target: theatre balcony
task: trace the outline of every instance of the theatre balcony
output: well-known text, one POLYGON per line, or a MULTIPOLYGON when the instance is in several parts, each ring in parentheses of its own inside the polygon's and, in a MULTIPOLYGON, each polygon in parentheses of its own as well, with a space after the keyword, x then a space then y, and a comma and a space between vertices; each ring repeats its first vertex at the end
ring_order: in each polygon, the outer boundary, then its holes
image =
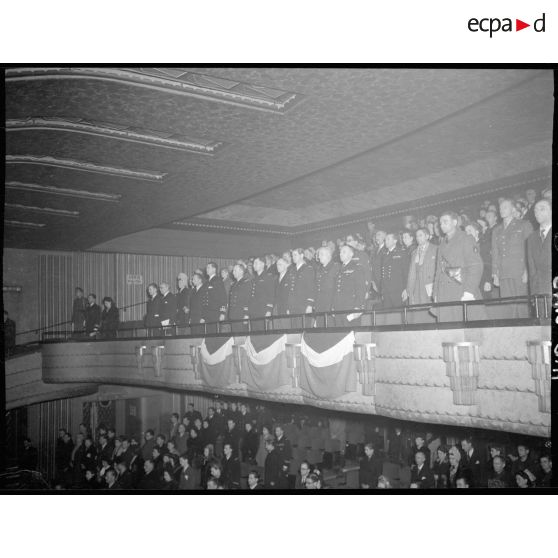
POLYGON ((7 360, 7 408, 93 392, 101 386, 130 386, 160 390, 217 394, 389 417, 404 420, 490 429, 545 437, 550 435, 550 297, 540 296, 486 301, 437 304, 430 306, 413 306, 387 311, 366 311, 340 327, 334 324, 342 313, 276 317, 272 319, 201 324, 199 332, 176 327, 148 331, 133 323, 122 323, 115 339, 76 338, 64 331, 47 332, 35 350, 7 360), (415 316, 451 305, 460 307, 462 321, 424 323, 415 316), (491 310, 508 306, 529 310, 530 317, 514 319, 498 318, 491 310), (486 307, 488 320, 471 320, 473 307, 486 307))

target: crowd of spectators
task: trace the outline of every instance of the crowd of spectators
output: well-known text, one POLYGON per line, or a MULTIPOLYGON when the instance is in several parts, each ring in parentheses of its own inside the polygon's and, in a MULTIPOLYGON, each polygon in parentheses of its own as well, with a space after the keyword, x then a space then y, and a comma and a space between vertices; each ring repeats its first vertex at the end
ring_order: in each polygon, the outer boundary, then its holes
MULTIPOLYGON (((190 278, 183 272, 177 276, 177 289, 174 294, 168 281, 148 285, 148 298, 144 326, 153 334, 190 334, 213 333, 218 330, 238 332, 301 326, 299 315, 314 314, 313 326, 326 325, 322 313, 329 312, 329 325, 342 326, 360 324, 363 309, 399 309, 404 306, 419 305, 407 312, 408 322, 462 321, 463 315, 461 306, 431 307, 432 303, 484 300, 485 304, 472 306, 468 319, 519 318, 540 315, 548 316, 549 304, 541 299, 534 305, 523 303, 490 304, 490 300, 511 297, 551 294, 551 258, 552 190, 546 189, 540 194, 530 188, 521 196, 484 201, 481 207, 468 213, 448 211, 418 219, 411 215, 405 217, 399 229, 384 229, 369 221, 366 234, 353 234, 333 240, 323 240, 320 247, 295 248, 280 255, 268 254, 242 260, 220 271, 214 262, 209 262, 205 269, 197 269, 190 278)), ((110 296, 103 299, 104 308, 102 313, 92 293, 85 302, 82 290, 77 289, 73 315, 74 330, 89 336, 114 337, 118 326, 118 310, 110 296)), ((402 311, 398 310, 391 316, 385 311, 380 318, 385 323, 402 319, 402 311)))
MULTIPOLYGON (((56 487, 77 489, 206 490, 297 490, 339 488, 338 471, 358 470, 358 486, 363 490, 381 488, 406 488, 425 489, 550 487, 552 480, 552 461, 549 442, 536 443, 515 439, 512 443, 490 442, 453 432, 449 426, 423 433, 418 430, 426 425, 408 428, 409 422, 386 426, 369 417, 355 421, 358 430, 343 436, 343 444, 335 449, 332 443, 334 425, 326 415, 280 414, 258 403, 253 410, 244 402, 218 400, 205 417, 190 404, 182 417, 174 412, 165 432, 146 431, 142 438, 121 436, 112 428, 101 425, 93 437, 85 425, 81 425, 74 442, 69 432, 61 428, 56 447, 56 487)), ((31 445, 26 439, 26 451, 31 445)))

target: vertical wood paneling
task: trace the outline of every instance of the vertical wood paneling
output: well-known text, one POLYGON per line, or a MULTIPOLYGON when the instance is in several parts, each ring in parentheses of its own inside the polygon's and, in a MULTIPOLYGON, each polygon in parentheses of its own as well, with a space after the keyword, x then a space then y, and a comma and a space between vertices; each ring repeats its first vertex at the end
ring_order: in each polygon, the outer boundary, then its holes
POLYGON ((158 284, 165 280, 170 283, 172 292, 176 292, 176 278, 179 272, 186 272, 190 279, 196 268, 204 269, 209 261, 214 261, 220 269, 234 263, 233 259, 183 256, 166 256, 131 254, 114 254, 94 252, 77 252, 66 255, 58 255, 46 254, 39 257, 38 283, 39 287, 39 328, 71 320, 72 305, 75 288, 79 286, 84 290, 85 296, 90 292, 95 293, 99 304, 104 296, 111 296, 119 308, 132 307, 121 311, 121 321, 142 320, 145 313, 146 290, 149 283, 154 282, 158 284), (130 274, 143 276, 143 285, 128 284, 126 277, 130 274))
POLYGON ((37 414, 39 422, 39 438, 37 442, 37 447, 39 455, 39 468, 44 474, 49 481, 53 479, 55 474, 55 454, 56 444, 59 428, 66 428, 74 438, 73 427, 71 413, 71 399, 62 399, 62 400, 47 402, 38 404, 39 409, 37 414))
POLYGON ((58 255, 41 255, 39 259, 38 281, 39 287, 39 326, 43 327, 67 321, 71 318, 71 312, 73 296, 72 279, 72 256, 58 255))
POLYGON ((90 293, 96 294, 98 303, 101 305, 102 297, 109 296, 115 298, 115 276, 116 256, 112 254, 89 252, 77 252, 73 254, 72 270, 73 280, 73 285, 72 294, 76 286, 83 289, 86 297, 90 293))

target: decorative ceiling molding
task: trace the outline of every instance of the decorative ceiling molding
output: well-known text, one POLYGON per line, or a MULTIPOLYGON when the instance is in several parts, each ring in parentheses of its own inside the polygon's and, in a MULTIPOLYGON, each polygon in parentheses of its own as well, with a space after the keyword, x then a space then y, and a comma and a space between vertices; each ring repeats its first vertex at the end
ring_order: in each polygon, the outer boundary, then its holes
POLYGON ((36 164, 96 173, 155 182, 162 182, 167 174, 157 171, 144 171, 101 165, 85 161, 80 161, 68 159, 61 159, 49 156, 21 155, 6 155, 6 164, 36 164))
POLYGON ((224 142, 209 140, 194 140, 175 134, 151 130, 146 130, 130 126, 119 125, 112 123, 88 121, 84 119, 72 118, 31 117, 23 119, 6 119, 6 132, 34 130, 50 130, 80 133, 144 144, 148 145, 200 154, 213 155, 223 148, 224 142))
POLYGON ((255 232, 283 236, 291 236, 295 234, 294 232, 281 230, 273 228, 264 228, 257 225, 253 225, 249 223, 236 225, 212 222, 202 223, 186 220, 182 221, 174 221, 170 224, 171 226, 189 229, 211 229, 221 231, 227 231, 241 233, 253 233, 255 232))
POLYGON ((42 223, 29 222, 25 222, 14 220, 4 220, 4 225, 8 227, 20 228, 31 229, 40 229, 46 226, 46 224, 42 223))
POLYGON ((230 104, 282 114, 300 102, 303 98, 302 94, 196 73, 185 69, 175 68, 125 68, 63 67, 25 67, 6 69, 6 82, 51 79, 95 79, 127 83, 135 86, 166 91, 212 101, 230 104))
POLYGON ((84 190, 80 190, 28 183, 24 183, 15 181, 5 182, 5 188, 11 190, 32 192, 40 194, 53 195, 86 199, 108 202, 119 202, 122 196, 119 194, 113 194, 98 192, 91 192, 84 190))
POLYGON ((80 212, 71 210, 59 209, 45 207, 29 206, 21 204, 13 203, 5 203, 4 207, 7 208, 19 210, 27 212, 31 212, 50 215, 67 217, 76 218, 80 216, 80 212))

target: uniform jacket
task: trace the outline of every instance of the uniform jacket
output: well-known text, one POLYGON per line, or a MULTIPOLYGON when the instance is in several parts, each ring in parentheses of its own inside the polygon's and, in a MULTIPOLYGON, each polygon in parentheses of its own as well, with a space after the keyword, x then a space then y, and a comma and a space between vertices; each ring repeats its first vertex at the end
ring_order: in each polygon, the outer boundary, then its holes
POLYGON ((292 276, 293 278, 289 292, 288 304, 289 310, 291 314, 301 314, 305 312, 307 306, 314 306, 314 270, 310 265, 304 262, 298 269, 293 265, 292 276))
POLYGON ((240 489, 240 478, 241 474, 240 463, 237 457, 232 456, 228 459, 223 457, 222 464, 222 480, 224 485, 226 489, 240 489))
POLYGON ((222 280, 215 275, 205 283, 202 288, 202 297, 203 317, 208 321, 214 317, 214 313, 226 313, 227 307, 227 298, 225 288, 222 280))
POLYGON ((265 316, 266 312, 272 312, 274 307, 277 280, 275 274, 264 271, 259 275, 255 273, 252 282, 252 288, 249 306, 249 313, 250 317, 260 317, 265 316))
POLYGON ((231 320, 235 320, 242 319, 249 314, 249 307, 252 291, 252 281, 248 276, 244 276, 239 281, 235 281, 232 285, 229 292, 228 317, 231 320))
POLYGON ((434 296, 437 302, 459 301, 465 292, 472 293, 477 301, 481 298, 479 286, 483 268, 483 264, 479 252, 478 246, 473 238, 458 228, 452 238, 445 237, 438 248, 438 256, 436 266, 436 273, 434 285, 434 296), (460 281, 455 278, 451 278, 448 274, 456 273, 459 267, 460 273, 460 281))
POLYGON ((497 275, 500 279, 513 278, 520 278, 527 267, 526 260, 526 240, 533 231, 533 227, 528 221, 518 220, 513 218, 505 229, 503 222, 494 227, 492 235, 492 259, 493 273, 497 275))
POLYGON ((321 265, 317 268, 315 276, 315 312, 325 312, 331 310, 332 306, 334 290, 335 290, 337 276, 341 268, 340 264, 331 260, 325 267, 321 265))
POLYGON ((169 319, 169 325, 173 325, 176 316, 177 308, 176 298, 174 294, 167 292, 166 296, 161 295, 160 304, 160 318, 161 322, 169 319))
POLYGON ((380 292, 384 297, 390 293, 395 300, 401 300, 401 295, 407 284, 408 274, 408 253, 397 246, 389 252, 386 250, 382 257, 380 276, 380 292))
POLYGON ((552 227, 547 232, 543 243, 540 234, 540 229, 533 232, 529 237, 527 241, 527 248, 530 294, 551 294, 552 280, 552 227))
POLYGON ((345 265, 341 266, 336 277, 331 309, 334 310, 344 310, 363 309, 365 298, 365 279, 362 267, 352 260, 345 265))
POLYGON ((353 259, 357 265, 361 267, 365 281, 366 292, 368 292, 371 283, 372 277, 372 271, 368 254, 364 251, 356 249, 353 249, 353 259))
POLYGON ((276 285, 275 298, 275 315, 283 315, 288 313, 289 307, 289 294, 292 287, 293 277, 289 268, 281 279, 278 278, 276 285))

